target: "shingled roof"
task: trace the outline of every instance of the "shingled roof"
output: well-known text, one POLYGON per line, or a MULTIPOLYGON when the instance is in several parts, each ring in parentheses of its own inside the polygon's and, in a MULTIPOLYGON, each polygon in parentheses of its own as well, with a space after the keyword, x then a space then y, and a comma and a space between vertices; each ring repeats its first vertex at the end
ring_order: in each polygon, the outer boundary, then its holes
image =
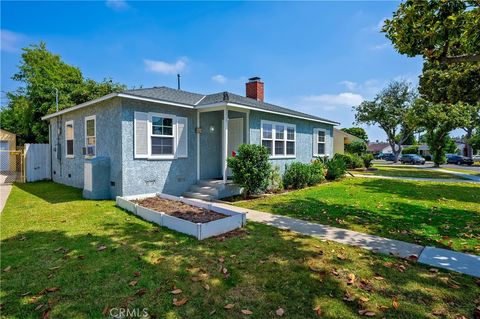
POLYGON ((183 104, 195 107, 208 105, 218 103, 232 103, 245 106, 262 111, 272 112, 295 116, 328 123, 335 125, 340 124, 334 121, 312 115, 297 111, 287 108, 257 100, 243 96, 228 92, 222 92, 206 95, 180 90, 169 88, 164 86, 151 88, 127 90, 123 92, 124 94, 170 102, 183 104))

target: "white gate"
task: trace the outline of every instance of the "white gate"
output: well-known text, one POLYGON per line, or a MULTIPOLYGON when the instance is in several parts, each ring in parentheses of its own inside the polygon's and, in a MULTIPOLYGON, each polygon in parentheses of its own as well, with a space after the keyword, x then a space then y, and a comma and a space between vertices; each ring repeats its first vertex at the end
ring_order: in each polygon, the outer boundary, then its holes
POLYGON ((50 144, 25 144, 25 153, 26 175, 26 181, 31 182, 39 180, 50 179, 52 174, 50 173, 51 167, 50 144))

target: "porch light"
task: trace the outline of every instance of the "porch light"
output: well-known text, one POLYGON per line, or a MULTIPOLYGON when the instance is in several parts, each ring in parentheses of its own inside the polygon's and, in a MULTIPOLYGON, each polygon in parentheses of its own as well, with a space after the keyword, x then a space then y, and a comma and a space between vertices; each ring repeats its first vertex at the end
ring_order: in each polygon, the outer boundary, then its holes
POLYGON ((213 133, 215 130, 215 126, 214 125, 210 125, 209 128, 209 132, 213 133))

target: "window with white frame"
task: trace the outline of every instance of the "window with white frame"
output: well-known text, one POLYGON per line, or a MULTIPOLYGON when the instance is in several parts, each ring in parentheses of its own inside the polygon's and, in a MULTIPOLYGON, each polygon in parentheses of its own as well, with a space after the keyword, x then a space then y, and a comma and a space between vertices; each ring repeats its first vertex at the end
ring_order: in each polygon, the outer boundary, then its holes
POLYGON ((152 114, 150 119, 151 127, 150 141, 151 153, 152 156, 174 156, 174 119, 172 116, 162 115, 154 115, 152 114))
POLYGON ((326 141, 326 131, 322 130, 317 130, 316 139, 316 155, 320 156, 325 155, 326 141))
POLYGON ((88 157, 95 157, 96 155, 96 119, 95 115, 84 118, 86 119, 85 120, 85 148, 86 150, 85 155, 88 157))
POLYGON ((65 134, 66 148, 65 146, 66 152, 66 157, 69 158, 73 158, 74 156, 73 144, 74 142, 74 124, 73 120, 72 120, 65 122, 65 134))
POLYGON ((268 150, 271 158, 290 157, 295 157, 295 147, 296 129, 295 125, 283 123, 266 121, 261 121, 261 142, 268 150))

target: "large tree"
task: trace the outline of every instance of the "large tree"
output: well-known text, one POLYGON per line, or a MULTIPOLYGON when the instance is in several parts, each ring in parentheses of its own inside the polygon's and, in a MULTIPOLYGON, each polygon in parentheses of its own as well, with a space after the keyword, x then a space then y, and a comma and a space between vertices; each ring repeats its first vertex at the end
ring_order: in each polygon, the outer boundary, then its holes
POLYGON ((384 89, 371 101, 364 101, 358 106, 354 107, 356 122, 371 125, 377 125, 386 133, 388 142, 392 148, 392 152, 395 156, 395 162, 397 162, 398 157, 402 150, 402 145, 415 130, 416 128, 410 120, 409 112, 410 113, 415 100, 416 96, 409 83, 402 81, 393 81, 384 89))
POLYGON ((463 62, 480 62, 480 38, 479 34, 480 16, 480 1, 476 0, 465 1, 461 0, 432 0, 426 1, 409 0, 401 3, 391 19, 387 19, 382 30, 401 54, 405 54, 411 57, 420 55, 432 62, 436 61, 443 64, 463 62))
POLYGON ((32 45, 24 49, 17 73, 12 76, 13 80, 20 82, 20 86, 17 90, 7 93, 8 103, 1 111, 0 116, 3 128, 17 134, 19 144, 31 142, 48 142, 48 124, 40 119, 43 116, 56 110, 55 90, 59 91, 59 110, 70 107, 107 94, 124 90, 124 86, 109 80, 105 80, 100 83, 90 79, 84 79, 80 69, 63 62, 60 56, 47 51, 46 44, 42 42, 37 45, 32 45))
POLYGON ((366 142, 368 141, 368 136, 365 130, 366 129, 364 129, 360 127, 353 127, 349 128, 342 128, 341 130, 347 133, 362 139, 366 142))

